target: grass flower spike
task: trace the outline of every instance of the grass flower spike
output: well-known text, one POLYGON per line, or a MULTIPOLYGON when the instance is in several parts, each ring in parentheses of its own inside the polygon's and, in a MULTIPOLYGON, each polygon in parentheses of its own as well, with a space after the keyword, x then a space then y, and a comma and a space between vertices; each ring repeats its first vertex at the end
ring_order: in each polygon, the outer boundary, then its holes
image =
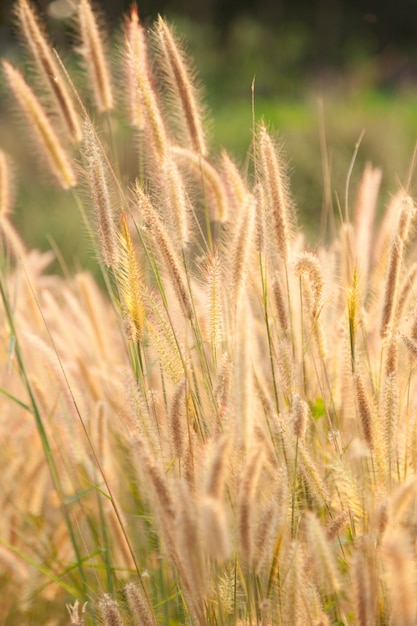
POLYGON ((69 189, 77 184, 77 179, 70 158, 61 143, 48 118, 42 106, 20 72, 7 62, 3 60, 3 69, 9 88, 13 94, 18 104, 21 111, 24 115, 31 133, 35 137, 40 154, 47 164, 49 169, 54 176, 59 185, 64 189, 69 189))

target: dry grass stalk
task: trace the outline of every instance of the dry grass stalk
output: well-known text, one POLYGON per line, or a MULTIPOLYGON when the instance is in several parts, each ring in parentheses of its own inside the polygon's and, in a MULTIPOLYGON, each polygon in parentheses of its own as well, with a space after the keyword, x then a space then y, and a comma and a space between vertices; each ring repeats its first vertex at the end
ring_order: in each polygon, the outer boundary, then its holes
POLYGON ((180 106, 183 119, 184 119, 189 143, 194 151, 205 157, 207 151, 203 129, 201 121, 201 115, 200 108, 197 102, 195 87, 190 75, 185 56, 180 49, 170 29, 164 20, 159 16, 157 28, 157 35, 160 49, 163 55, 164 62, 163 65, 168 75, 170 84, 176 96, 176 100, 180 106))
POLYGON ((44 110, 32 90, 25 81, 21 73, 6 61, 3 61, 3 69, 10 89, 17 101, 21 110, 25 117, 31 132, 36 140, 39 151, 59 185, 64 189, 69 189, 77 184, 77 179, 69 158, 51 124, 44 110))
POLYGON ((55 56, 42 27, 30 3, 26 0, 18 0, 15 11, 21 36, 34 61, 36 69, 42 77, 43 81, 47 86, 49 91, 53 96, 55 104, 54 110, 58 112, 72 141, 78 143, 82 138, 82 129, 73 102, 62 79, 55 56))
POLYGON ((78 22, 80 37, 80 44, 79 51, 85 59, 86 66, 93 92, 95 104, 99 112, 111 111, 114 106, 113 92, 103 44, 102 37, 97 21, 90 4, 87 0, 80 0, 78 7, 78 22))

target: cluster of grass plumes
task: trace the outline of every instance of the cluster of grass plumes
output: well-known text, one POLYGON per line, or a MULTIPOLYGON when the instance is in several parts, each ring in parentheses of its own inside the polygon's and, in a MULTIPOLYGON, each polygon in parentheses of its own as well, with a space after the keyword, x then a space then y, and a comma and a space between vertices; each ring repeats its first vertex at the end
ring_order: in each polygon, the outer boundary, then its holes
POLYGON ((1 299, 3 304, 0 430, 1 434, 0 615, 1 623, 95 624, 275 624, 283 626, 341 624, 414 624, 417 617, 416 580, 417 411, 416 392, 417 323, 414 296, 417 273, 411 247, 414 203, 403 189, 392 198, 378 230, 373 226, 381 172, 366 167, 351 220, 347 205, 338 233, 328 246, 309 251, 296 221, 283 154, 263 123, 254 129, 253 172, 245 176, 228 154, 210 154, 192 72, 174 34, 162 19, 147 33, 134 6, 124 22, 115 79, 107 59, 102 34, 88 0, 81 0, 77 11, 78 45, 93 92, 79 96, 27 0, 17 0, 16 17, 34 69, 31 88, 21 72, 4 62, 5 79, 41 156, 41 164, 81 210, 110 296, 106 298, 88 273, 61 278, 44 272, 51 256, 28 251, 12 224, 9 159, 0 152, 1 299), (119 129, 132 157, 126 170, 120 158, 119 129))

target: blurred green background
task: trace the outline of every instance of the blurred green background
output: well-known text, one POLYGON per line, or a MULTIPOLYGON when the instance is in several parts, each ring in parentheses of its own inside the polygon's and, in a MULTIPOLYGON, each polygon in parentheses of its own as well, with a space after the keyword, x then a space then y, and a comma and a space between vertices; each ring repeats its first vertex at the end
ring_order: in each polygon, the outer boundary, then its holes
MULTIPOLYGON (((331 205, 336 212, 337 205, 344 202, 346 177, 358 137, 365 131, 358 153, 350 183, 350 198, 353 206, 357 184, 364 164, 368 160, 384 171, 379 211, 399 187, 407 181, 417 133, 417 0, 380 1, 340 0, 252 0, 144 0, 138 4, 142 21, 150 25, 157 14, 161 13, 174 23, 195 63, 209 113, 208 118, 214 152, 221 146, 227 148, 242 166, 247 168, 252 126, 251 85, 255 76, 255 116, 266 120, 282 142, 290 165, 291 185, 301 222, 313 243, 321 236, 320 224, 323 207, 331 205), (324 184, 326 164, 330 173, 330 187, 324 184)), ((20 165, 16 173, 16 222, 28 245, 49 248, 52 236, 72 269, 79 261, 84 265, 92 255, 70 194, 63 201, 61 192, 56 192, 33 171, 31 150, 15 125, 11 124, 4 87, 0 81, 0 143, 20 165)), ((76 3, 69 0, 41 1, 36 4, 46 17, 54 41, 59 48, 67 47, 71 36, 71 20, 62 19, 76 3)), ((0 0, 0 46, 2 54, 21 64, 22 53, 13 33, 10 0, 0 0)), ((130 3, 103 0, 95 3, 102 8, 110 36, 119 34, 117 25, 130 3)), ((414 176, 410 192, 415 192, 414 176)))

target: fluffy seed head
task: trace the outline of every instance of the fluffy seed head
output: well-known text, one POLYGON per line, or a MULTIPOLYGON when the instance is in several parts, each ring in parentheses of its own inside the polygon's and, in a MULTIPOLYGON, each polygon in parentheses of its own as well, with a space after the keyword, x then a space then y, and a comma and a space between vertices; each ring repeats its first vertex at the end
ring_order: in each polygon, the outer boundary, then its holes
POLYGON ((365 387, 361 373, 357 371, 354 375, 354 390, 358 413, 362 429, 363 435, 368 446, 372 449, 374 446, 373 421, 372 416, 372 407, 367 393, 365 387))
POLYGON ((136 5, 133 5, 125 24, 126 48, 127 48, 125 56, 126 68, 127 93, 126 93, 129 117, 129 121, 132 126, 142 130, 145 124, 145 113, 143 109, 144 105, 136 78, 136 67, 142 67, 141 73, 146 72, 147 62, 147 51, 144 28, 139 21, 139 17, 136 5))
POLYGON ((104 48, 102 38, 97 21, 90 4, 87 0, 80 0, 78 8, 78 21, 81 44, 79 50, 84 58, 86 63, 86 67, 93 91, 96 106, 99 112, 103 112, 112 110, 114 106, 114 102, 110 76, 105 57, 104 48))
POLYGON ((301 398, 299 394, 294 394, 292 400, 291 419, 293 431, 296 437, 303 438, 305 434, 308 424, 308 420, 310 412, 309 407, 306 401, 301 398))
POLYGON ((156 621, 155 616, 151 610, 147 598, 145 598, 143 593, 139 586, 133 583, 129 583, 125 588, 126 596, 129 608, 133 616, 136 626, 156 626, 156 621))
POLYGON ((21 35, 34 61, 35 67, 52 96, 54 100, 54 110, 58 112, 71 139, 78 144, 82 138, 82 130, 73 102, 63 82, 55 56, 43 30, 31 5, 27 0, 19 0, 16 6, 15 11, 21 35))
POLYGON ((37 142, 38 147, 41 155, 45 160, 51 172, 60 186, 64 189, 69 189, 77 184, 75 173, 69 158, 51 124, 43 108, 30 87, 28 85, 19 71, 14 68, 7 61, 3 61, 3 69, 10 89, 17 101, 26 119, 30 129, 37 142))
POLYGON ((104 594, 98 604, 104 621, 104 626, 123 626, 123 621, 118 604, 115 600, 111 598, 108 594, 104 594))
POLYGON ((314 318, 320 311, 322 304, 323 298, 324 282, 322 269, 319 260, 315 254, 307 252, 304 252, 298 256, 295 266, 295 272, 297 276, 303 276, 307 278, 312 292, 311 313, 314 318))
POLYGON ((122 306, 128 316, 127 325, 128 335, 132 340, 137 341, 141 339, 145 313, 142 293, 144 292, 143 279, 124 213, 122 215, 122 227, 119 236, 119 246, 120 250, 118 255, 117 274, 122 306))
POLYGON ((291 212, 289 199, 287 189, 287 182, 285 173, 283 163, 265 127, 261 124, 258 134, 259 161, 261 173, 262 181, 266 190, 267 214, 271 218, 275 241, 274 242, 277 252, 284 262, 287 262, 291 243, 291 212))
POLYGON ((195 152, 204 156, 207 151, 205 143, 204 133, 202 128, 196 94, 185 59, 170 29, 162 18, 158 18, 157 33, 159 45, 164 58, 164 67, 166 70, 169 81, 179 103, 184 121, 190 145, 195 152))
POLYGON ((88 122, 85 124, 84 137, 84 149, 90 193, 97 226, 100 246, 103 259, 108 267, 117 267, 118 261, 118 240, 114 217, 114 209, 109 187, 107 165, 100 145, 94 131, 88 122))

